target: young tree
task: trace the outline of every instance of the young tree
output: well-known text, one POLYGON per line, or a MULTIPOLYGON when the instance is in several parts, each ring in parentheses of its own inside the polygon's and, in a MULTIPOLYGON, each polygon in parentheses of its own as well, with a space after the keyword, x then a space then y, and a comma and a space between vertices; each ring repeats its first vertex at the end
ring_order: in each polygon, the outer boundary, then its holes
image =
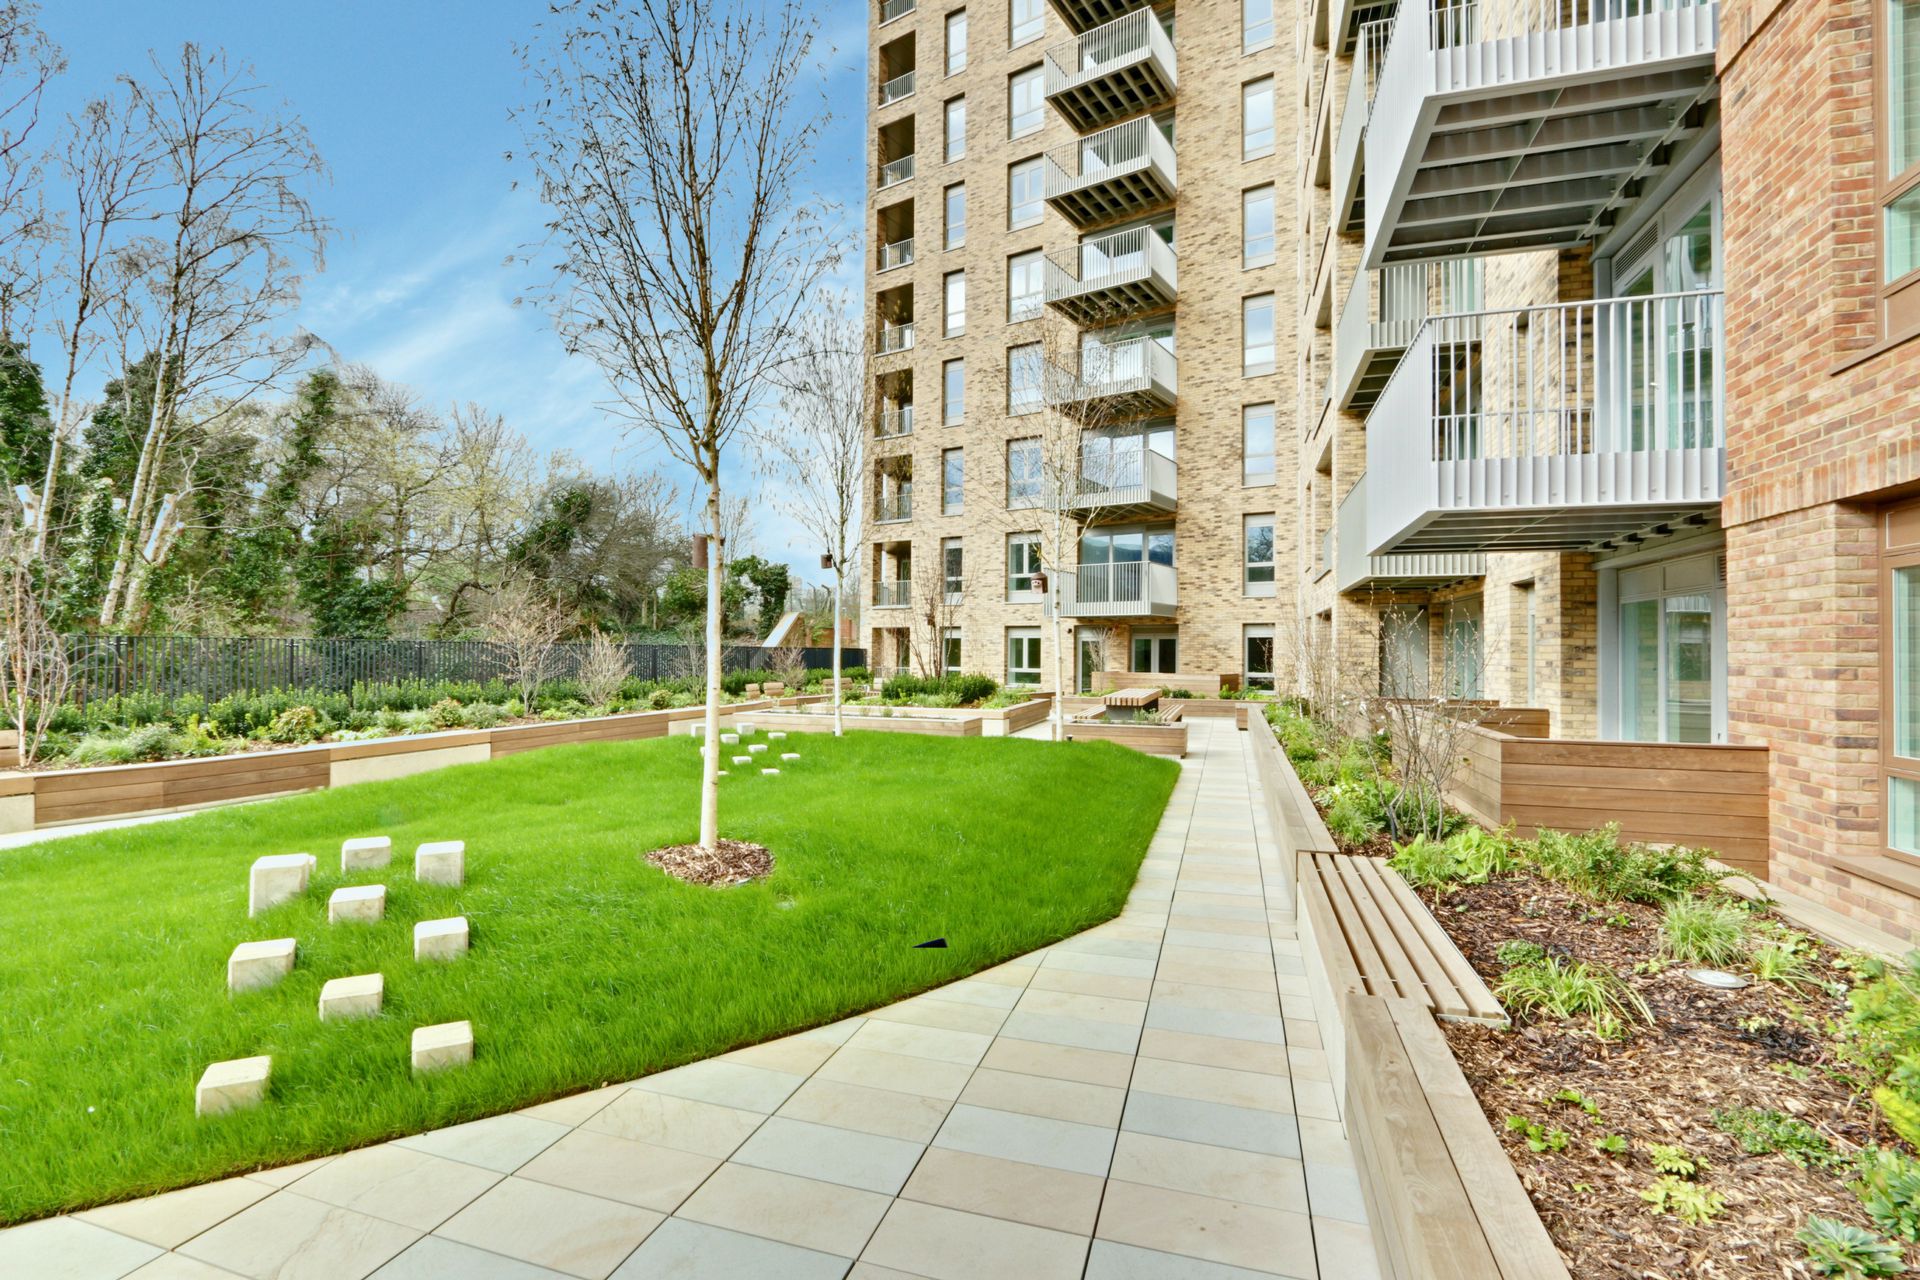
POLYGON ((618 695, 632 672, 625 645, 617 638, 596 628, 589 637, 586 651, 579 664, 578 679, 591 705, 601 707, 609 705, 618 695))
POLYGON ((64 706, 70 685, 70 669, 64 641, 49 619, 38 560, 31 555, 31 544, 9 520, 0 524, 0 706, 17 731, 20 763, 34 764, 53 716, 64 706))
POLYGON ((835 736, 843 734, 841 606, 847 580, 857 570, 864 445, 873 422, 874 392, 870 353, 873 347, 859 315, 844 297, 824 297, 799 334, 795 360, 785 374, 784 418, 761 433, 761 443, 780 481, 777 502, 821 546, 833 573, 831 632, 835 736))
POLYGON ((168 206, 154 234, 139 238, 120 255, 138 281, 126 319, 140 347, 156 355, 155 387, 99 620, 109 629, 134 612, 147 577, 163 560, 174 535, 168 526, 178 508, 172 447, 186 407, 205 398, 229 410, 276 381, 310 350, 310 337, 280 338, 272 328, 298 301, 303 263, 321 261, 327 229, 308 202, 305 187, 325 172, 302 123, 264 101, 265 90, 246 69, 231 69, 224 54, 187 43, 171 68, 155 62, 155 83, 131 86, 139 126, 154 151, 168 206))
POLYGON ((790 358, 798 311, 831 261, 815 211, 800 201, 797 189, 827 115, 795 101, 812 49, 814 24, 801 0, 786 0, 769 14, 670 0, 564 0, 551 6, 560 21, 522 54, 537 97, 519 116, 539 194, 549 209, 547 249, 554 255, 554 275, 538 292, 566 345, 596 361, 613 391, 612 410, 695 472, 704 488, 708 554, 707 710, 699 846, 710 856, 717 851, 721 658, 720 607, 724 576, 722 462, 732 441, 790 358))
POLYGON ((553 675, 554 650, 570 628, 571 620, 537 587, 520 579, 504 583, 493 599, 486 630, 488 639, 498 648, 510 681, 518 690, 526 715, 535 715, 537 694, 542 684, 553 675))
POLYGON ((957 626, 967 589, 964 571, 958 574, 933 554, 915 557, 911 591, 916 608, 915 625, 909 629, 909 643, 916 651, 916 663, 924 674, 936 678, 948 673, 945 643, 946 632, 957 626))

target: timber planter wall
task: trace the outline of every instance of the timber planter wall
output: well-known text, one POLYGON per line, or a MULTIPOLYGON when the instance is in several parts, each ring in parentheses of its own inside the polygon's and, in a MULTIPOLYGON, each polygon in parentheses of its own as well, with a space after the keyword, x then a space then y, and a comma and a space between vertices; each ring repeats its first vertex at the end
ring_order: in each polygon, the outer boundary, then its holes
MULTIPOLYGON (((855 714, 851 709, 843 709, 842 718, 843 727, 848 730, 873 731, 941 736, 982 737, 982 720, 977 712, 956 712, 951 715, 885 716, 855 714)), ((835 721, 830 710, 824 713, 794 713, 774 712, 759 716, 760 723, 788 731, 832 733, 835 721)))
POLYGON ((1187 727, 1184 723, 1162 724, 1138 722, 1107 723, 1100 720, 1067 721, 1065 728, 1067 741, 1108 741, 1146 753, 1185 757, 1187 745, 1187 727))

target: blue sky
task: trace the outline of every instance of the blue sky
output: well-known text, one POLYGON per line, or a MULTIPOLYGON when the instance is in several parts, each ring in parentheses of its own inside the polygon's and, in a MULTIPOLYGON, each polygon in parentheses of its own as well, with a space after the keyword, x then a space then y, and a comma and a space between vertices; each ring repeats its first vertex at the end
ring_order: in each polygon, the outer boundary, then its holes
MULTIPOLYGON (((53 0, 42 7, 42 24, 71 62, 48 103, 58 116, 105 88, 119 72, 147 72, 149 50, 166 55, 186 39, 224 48, 288 101, 305 121, 333 174, 316 202, 338 228, 324 272, 310 280, 298 322, 351 360, 366 363, 441 407, 472 400, 502 414, 543 452, 566 448, 596 467, 673 468, 658 446, 622 436, 597 407, 605 385, 590 362, 566 357, 541 314, 512 303, 530 275, 505 260, 540 232, 541 206, 513 181, 522 175, 503 158, 518 139, 507 114, 525 94, 515 48, 547 8, 536 0, 337 0, 320 7, 252 0, 53 0)), ((815 4, 832 71, 825 88, 837 111, 818 158, 815 185, 858 225, 862 195, 865 7, 851 0, 815 4)), ((803 567, 817 555, 787 522, 762 505, 757 538, 763 552, 803 567)), ((736 488, 756 482, 744 455, 729 469, 736 488)))

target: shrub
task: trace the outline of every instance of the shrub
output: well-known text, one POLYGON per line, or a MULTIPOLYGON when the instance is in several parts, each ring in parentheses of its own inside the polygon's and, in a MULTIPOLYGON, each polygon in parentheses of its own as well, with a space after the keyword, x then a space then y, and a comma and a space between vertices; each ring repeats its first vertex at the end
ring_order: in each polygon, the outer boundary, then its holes
POLYGON ((1659 927, 1663 951, 1672 960, 1718 967, 1733 965, 1744 957, 1746 949, 1747 912, 1735 903, 1694 897, 1676 899, 1665 907, 1659 927))
POLYGON ((1443 892, 1454 880, 1454 863, 1452 855, 1443 842, 1429 840, 1426 835, 1419 835, 1411 842, 1398 846, 1388 865, 1414 887, 1443 892))
POLYGON ((1855 1087, 1868 1092, 1893 1130, 1911 1145, 1920 1145, 1920 994, 1914 969, 1920 953, 1913 953, 1903 965, 1864 955, 1851 961, 1860 979, 1848 993, 1848 1012, 1839 1020, 1836 1053, 1850 1067, 1855 1087))
POLYGON ((501 706, 491 703, 479 702, 463 708, 464 720, 467 726, 478 729, 484 729, 496 726, 504 719, 504 711, 501 706))
POLYGON ((1861 1228, 1817 1215, 1810 1215, 1795 1237, 1805 1246, 1808 1264, 1819 1275, 1858 1280, 1902 1274, 1906 1271, 1901 1249, 1861 1228))
POLYGON ((954 706, 975 704, 993 696, 999 686, 991 677, 979 674, 950 672, 938 677, 928 677, 909 673, 895 676, 884 683, 880 692, 883 700, 890 703, 904 703, 925 697, 950 698, 951 702, 928 704, 954 706))
POLYGON ((1583 896, 1599 901, 1630 901, 1663 904, 1694 893, 1717 882, 1720 876, 1706 865, 1707 852, 1694 849, 1659 849, 1620 841, 1618 824, 1575 835, 1542 829, 1537 840, 1521 845, 1521 854, 1547 878, 1564 884, 1583 896))
POLYGON ((457 699, 448 698, 437 701, 426 710, 435 728, 452 729, 463 727, 467 722, 467 717, 461 703, 457 699))
POLYGON ((80 740, 67 755, 67 761, 78 766, 90 766, 133 763, 134 759, 131 748, 123 735, 103 734, 91 734, 80 740))
POLYGON ((1876 1225, 1889 1234, 1908 1241, 1920 1240, 1920 1161, 1893 1148, 1869 1146, 1857 1153, 1855 1165, 1858 1178, 1851 1186, 1876 1225))
POLYGON ((1605 965, 1545 958, 1514 965, 1500 978, 1492 993, 1512 1012, 1532 1017, 1546 1017, 1559 1021, 1588 1018, 1597 1037, 1604 1040, 1624 1038, 1633 1020, 1651 1024, 1654 1019, 1644 1001, 1605 965))
POLYGON ((314 707, 301 705, 287 708, 276 715, 260 735, 268 741, 285 744, 297 744, 311 742, 330 728, 324 718, 314 707))

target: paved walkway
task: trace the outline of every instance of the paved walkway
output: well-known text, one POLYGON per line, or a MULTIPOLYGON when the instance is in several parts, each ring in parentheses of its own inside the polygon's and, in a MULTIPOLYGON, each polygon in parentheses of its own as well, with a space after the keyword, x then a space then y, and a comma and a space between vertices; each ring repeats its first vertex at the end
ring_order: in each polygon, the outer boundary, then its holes
POLYGON ((1194 720, 1185 767, 1124 914, 1112 923, 929 994, 864 1016, 634 1082, 363 1150, 0 1232, 0 1276, 82 1280, 255 1278, 513 1280, 566 1276, 628 1280, 904 1280, 1247 1280, 1259 1276, 1365 1280, 1376 1275, 1363 1209, 1303 980, 1289 886, 1256 795, 1246 737, 1224 720, 1194 720))

